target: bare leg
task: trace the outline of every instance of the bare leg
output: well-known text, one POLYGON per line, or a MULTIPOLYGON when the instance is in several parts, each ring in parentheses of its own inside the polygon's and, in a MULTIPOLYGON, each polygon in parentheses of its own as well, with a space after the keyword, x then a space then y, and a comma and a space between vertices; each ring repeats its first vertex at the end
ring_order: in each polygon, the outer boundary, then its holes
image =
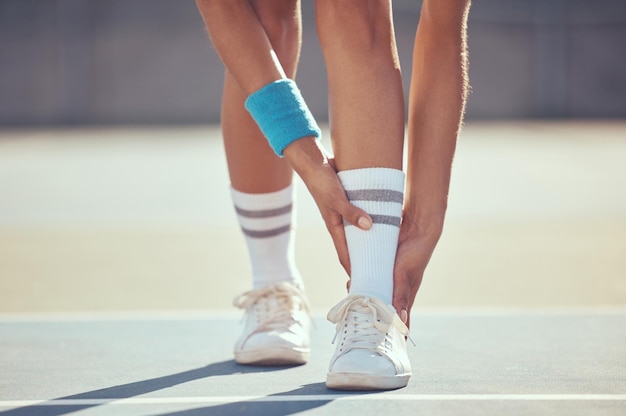
POLYGON ((385 167, 401 169, 404 132, 404 104, 400 70, 391 15, 391 2, 376 0, 316 0, 316 10, 318 31, 327 67, 329 86, 329 101, 332 139, 336 166, 339 171, 368 167, 385 167))
MULTIPOLYGON (((393 27, 391 2, 387 0, 348 0, 344 1, 316 0, 316 7, 318 32, 327 67, 329 86, 329 101, 332 137, 336 168, 340 172, 366 168, 390 168, 401 171, 404 133, 404 104, 400 70, 393 27)), ((344 266, 354 281, 353 259, 344 266)), ((361 181, 350 186, 342 180, 344 187, 372 186, 361 181)), ((378 273, 371 269, 368 273, 378 273)))
POLYGON ((292 0, 198 0, 198 6, 226 68, 222 108, 222 129, 232 188, 232 197, 251 261, 253 289, 237 298, 235 305, 246 310, 245 328, 235 346, 235 360, 242 364, 303 364, 309 360, 309 327, 310 323, 302 279, 295 265, 293 241, 295 236, 292 224, 292 207, 293 195, 291 187, 293 172, 289 162, 276 156, 244 105, 246 98, 253 92, 267 84, 286 77, 294 79, 300 51, 301 31, 300 2, 292 0))
MULTIPOLYGON (((241 190, 255 193, 279 188, 292 181, 285 161, 271 162, 272 158, 266 148, 253 139, 254 135, 245 132, 257 132, 251 126, 251 121, 241 114, 243 97, 247 97, 269 84, 287 77, 286 72, 295 73, 295 65, 299 51, 300 29, 300 12, 288 14, 288 10, 297 11, 299 0, 262 0, 253 3, 249 0, 195 0, 215 47, 227 70, 223 109, 226 147, 232 183, 241 190), (263 175, 250 174, 246 167, 258 164, 264 166, 263 175), (242 96, 235 94, 235 84, 241 90, 242 96), (245 142, 238 143, 239 137, 244 137, 245 142), (251 159, 250 154, 254 155, 252 164, 248 163, 251 159), (287 36, 295 31, 297 35, 287 36), (236 154, 243 152, 241 158, 236 154)), ((342 264, 346 264, 348 258, 342 221, 346 220, 362 229, 371 228, 371 218, 362 210, 349 203, 334 170, 313 136, 302 138, 291 143, 284 150, 284 156, 306 184, 317 204, 335 245, 342 264)))
POLYGON ((365 231, 346 224, 345 232, 350 261, 351 284, 348 296, 328 313, 329 320, 337 324, 337 347, 329 367, 326 386, 337 389, 372 389, 381 390, 399 388, 407 384, 411 372, 404 338, 408 330, 399 320, 391 306, 393 287, 393 270, 401 219, 404 182, 402 163, 404 128, 404 109, 401 76, 397 55, 389 0, 316 0, 318 31, 328 70, 331 128, 336 167, 349 201, 372 215, 373 227, 365 231))

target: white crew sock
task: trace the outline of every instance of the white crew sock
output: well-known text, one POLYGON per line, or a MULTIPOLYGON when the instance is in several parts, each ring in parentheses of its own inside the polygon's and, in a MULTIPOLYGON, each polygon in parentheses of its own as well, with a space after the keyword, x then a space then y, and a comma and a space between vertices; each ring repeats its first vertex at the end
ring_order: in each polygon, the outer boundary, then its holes
POLYGON ((231 187, 231 194, 239 222, 247 244, 253 277, 253 287, 258 288, 278 282, 292 282, 303 288, 302 279, 295 265, 294 246, 295 231, 292 223, 293 203, 293 186, 291 185, 286 188, 275 192, 258 194, 251 194, 238 191, 231 187))
POLYGON ((366 168, 344 171, 337 173, 351 203, 367 212, 373 218, 373 226, 368 230, 362 230, 346 223, 345 230, 351 265, 351 277, 350 294, 360 294, 377 298, 388 304, 392 304, 393 288, 393 272, 398 241, 404 191, 404 173, 400 170, 388 168, 366 168))

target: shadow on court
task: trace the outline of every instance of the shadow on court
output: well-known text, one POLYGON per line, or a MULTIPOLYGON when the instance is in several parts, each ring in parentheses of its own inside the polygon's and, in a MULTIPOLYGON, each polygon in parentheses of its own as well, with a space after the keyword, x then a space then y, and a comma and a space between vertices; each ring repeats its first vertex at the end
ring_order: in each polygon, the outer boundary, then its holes
MULTIPOLYGON (((289 366, 277 367, 243 366, 237 364, 233 359, 208 365, 203 367, 164 376, 95 390, 61 397, 36 405, 27 406, 0 412, 1 416, 60 416, 86 409, 97 407, 117 400, 130 398, 161 390, 192 381, 217 376, 282 371, 293 367, 289 366), (99 403, 54 404, 66 400, 99 400, 99 403)), ((214 405, 159 414, 158 416, 233 415, 261 414, 288 415, 325 405, 333 400, 316 400, 312 401, 261 402, 255 401, 246 401, 214 405)), ((291 391, 275 394, 270 396, 282 396, 306 394, 311 395, 322 394, 326 395, 334 393, 325 387, 324 383, 313 383, 291 391)))
MULTIPOLYGON (((171 412, 155 414, 154 416, 220 416, 243 415, 264 415, 283 416, 290 415, 320 407, 325 405, 333 401, 331 398, 327 400, 316 400, 278 401, 274 402, 270 401, 256 401, 252 400, 206 406, 197 408, 171 412)), ((314 384, 305 385, 291 391, 269 395, 268 397, 275 397, 295 395, 306 395, 313 396, 322 394, 326 396, 329 394, 345 395, 345 393, 336 392, 326 388, 324 383, 312 383, 314 384)), ((361 392, 356 394, 369 394, 361 392)))

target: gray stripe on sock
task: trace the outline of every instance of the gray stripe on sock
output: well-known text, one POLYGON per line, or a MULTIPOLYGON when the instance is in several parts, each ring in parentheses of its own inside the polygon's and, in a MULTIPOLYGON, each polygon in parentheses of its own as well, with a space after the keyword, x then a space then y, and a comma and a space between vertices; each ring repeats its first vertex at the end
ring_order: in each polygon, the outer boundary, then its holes
POLYGON ((290 224, 283 226, 277 228, 266 230, 252 230, 241 227, 242 231, 246 236, 254 238, 268 238, 276 236, 284 233, 290 231, 292 227, 290 224))
MULTIPOLYGON (((374 224, 383 224, 395 226, 400 227, 401 223, 401 217, 392 216, 384 215, 369 215, 372 219, 374 224)), ((353 225, 349 223, 344 219, 343 224, 344 222, 344 226, 348 226, 353 225)))
POLYGON ((390 202, 403 203, 403 193, 398 191, 391 190, 385 189, 360 189, 356 190, 345 191, 349 201, 371 201, 390 202))
POLYGON ((292 204, 290 204, 285 206, 273 209, 259 210, 248 210, 240 208, 235 205, 235 209, 238 215, 248 218, 265 218, 277 216, 289 213, 292 209, 292 204))

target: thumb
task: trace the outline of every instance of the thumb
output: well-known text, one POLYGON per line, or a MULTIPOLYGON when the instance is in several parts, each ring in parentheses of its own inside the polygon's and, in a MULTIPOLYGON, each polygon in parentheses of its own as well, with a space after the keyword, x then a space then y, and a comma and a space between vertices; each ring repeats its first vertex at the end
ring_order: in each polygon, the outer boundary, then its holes
POLYGON ((337 171, 336 165, 334 157, 329 157, 327 158, 327 162, 333 169, 333 170, 337 171))
POLYGON ((411 289, 409 275, 404 271, 394 270, 394 284, 392 304, 393 305, 402 321, 406 324, 408 323, 408 316, 410 308, 410 298, 409 300, 411 289))
POLYGON ((369 214, 363 210, 353 205, 346 199, 345 205, 343 203, 339 212, 345 221, 363 230, 368 230, 372 227, 373 221, 369 214))

